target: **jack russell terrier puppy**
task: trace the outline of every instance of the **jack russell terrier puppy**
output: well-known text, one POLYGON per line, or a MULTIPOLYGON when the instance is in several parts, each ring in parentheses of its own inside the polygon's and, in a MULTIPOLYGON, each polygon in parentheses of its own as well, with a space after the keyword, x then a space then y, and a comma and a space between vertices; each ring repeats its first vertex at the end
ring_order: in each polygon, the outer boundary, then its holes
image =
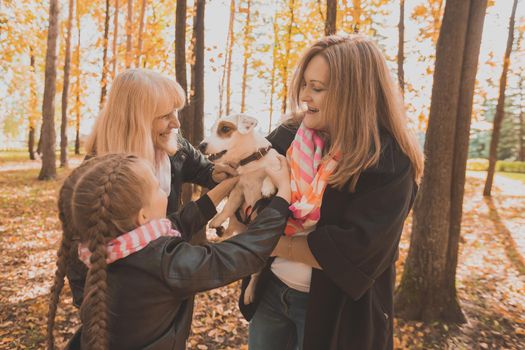
MULTIPOLYGON (((261 198, 271 196, 276 193, 276 188, 265 172, 265 167, 280 167, 277 151, 271 148, 270 142, 263 136, 254 130, 257 124, 257 119, 244 114, 235 114, 218 119, 211 129, 211 134, 202 141, 198 148, 204 154, 213 162, 224 162, 238 164, 239 181, 229 195, 223 210, 211 220, 209 226, 216 229, 218 235, 227 237, 235 233, 242 232, 250 220, 261 198), (229 218, 227 230, 223 233, 222 225, 229 218), (242 210, 244 214, 244 218, 237 211, 242 210)), ((244 301, 247 305, 252 302, 258 274, 253 274, 245 294, 244 301)))

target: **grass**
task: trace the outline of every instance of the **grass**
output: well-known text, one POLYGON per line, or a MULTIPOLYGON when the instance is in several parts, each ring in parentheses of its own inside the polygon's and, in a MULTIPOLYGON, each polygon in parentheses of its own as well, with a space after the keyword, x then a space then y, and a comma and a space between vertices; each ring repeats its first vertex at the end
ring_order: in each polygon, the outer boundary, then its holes
MULTIPOLYGON (((0 164, 15 163, 29 161, 29 154, 27 150, 0 150, 0 164)), ((74 149, 70 148, 72 149, 68 149, 68 159, 72 159, 81 157, 82 158, 85 156, 81 155, 74 155, 74 149)), ((60 150, 57 150, 56 154, 56 158, 59 162, 60 158, 60 150)))
POLYGON ((525 184, 525 174, 523 173, 519 173, 501 172, 496 173, 498 174, 514 180, 517 180, 525 184))

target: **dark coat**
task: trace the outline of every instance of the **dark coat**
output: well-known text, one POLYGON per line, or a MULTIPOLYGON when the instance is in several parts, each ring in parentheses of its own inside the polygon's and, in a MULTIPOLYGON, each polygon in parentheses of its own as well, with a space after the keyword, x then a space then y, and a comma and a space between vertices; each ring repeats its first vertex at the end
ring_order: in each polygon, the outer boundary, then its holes
MULTIPOLYGON (((323 196, 320 219, 315 230, 308 235, 309 247, 323 270, 312 269, 312 274, 309 303, 306 316, 304 350, 376 350, 393 348, 393 295, 395 279, 395 264, 398 254, 398 246, 404 223, 413 203, 417 190, 410 161, 388 132, 381 131, 381 157, 376 167, 365 170, 361 175, 354 193, 327 186, 323 196)), ((242 303, 244 291, 249 280, 245 278, 239 303, 243 315, 249 320, 253 316, 271 273, 268 263, 258 282, 254 303, 247 306, 242 303)), ((267 137, 280 154, 285 154, 295 135, 296 129, 281 125, 267 137)))
MULTIPOLYGON (((168 198, 167 217, 174 222, 174 226, 183 233, 194 232, 191 213, 195 213, 196 209, 194 204, 187 206, 184 210, 189 212, 184 215, 184 213, 175 214, 179 208, 181 203, 181 192, 182 184, 187 182, 192 183, 212 189, 216 184, 212 178, 213 164, 210 162, 185 139, 181 137, 179 140, 179 148, 176 154, 170 157, 171 169, 171 190, 168 198), (188 222, 182 222, 182 218, 190 218, 188 222)), ((76 257, 76 253, 74 251, 74 257, 68 267, 66 273, 73 296, 73 303, 76 307, 80 307, 83 297, 83 293, 87 269, 85 265, 76 257)), ((92 158, 89 154, 86 159, 92 158)))
MULTIPOLYGON (((272 201, 247 228, 246 232, 217 244, 193 245, 178 237, 160 237, 141 250, 113 263, 108 266, 108 311, 109 349, 181 350, 185 349, 191 325, 194 294, 222 286, 249 275, 261 269, 265 264, 278 239, 284 228, 288 214, 288 202, 277 196, 272 201)), ((196 232, 216 213, 214 206, 206 195, 194 204, 198 212, 182 212, 190 216, 178 218, 183 222, 191 222, 196 232)), ((77 332, 76 336, 67 349, 80 349, 87 340, 81 332, 77 332)))

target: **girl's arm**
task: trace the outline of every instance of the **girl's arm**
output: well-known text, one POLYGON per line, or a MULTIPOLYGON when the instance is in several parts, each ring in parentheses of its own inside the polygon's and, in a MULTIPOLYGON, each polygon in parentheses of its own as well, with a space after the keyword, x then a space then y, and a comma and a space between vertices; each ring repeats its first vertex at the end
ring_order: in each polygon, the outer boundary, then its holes
POLYGON ((189 202, 176 212, 167 216, 167 218, 171 220, 174 227, 176 229, 180 232, 184 240, 188 240, 196 233, 206 226, 209 220, 217 214, 216 207, 224 197, 228 195, 237 182, 239 178, 232 178, 223 181, 218 185, 197 200, 189 202))
MULTIPOLYGON (((184 297, 197 292, 211 289, 222 286, 249 275, 263 268, 279 237, 282 233, 289 213, 290 187, 289 173, 285 158, 280 156, 281 169, 266 169, 268 174, 272 178, 278 189, 277 195, 247 228, 245 232, 219 243, 195 246, 176 238, 168 241, 165 246, 162 257, 161 266, 166 284, 177 294, 184 297)), ((217 200, 221 197, 222 191, 212 193, 210 198, 217 200)))

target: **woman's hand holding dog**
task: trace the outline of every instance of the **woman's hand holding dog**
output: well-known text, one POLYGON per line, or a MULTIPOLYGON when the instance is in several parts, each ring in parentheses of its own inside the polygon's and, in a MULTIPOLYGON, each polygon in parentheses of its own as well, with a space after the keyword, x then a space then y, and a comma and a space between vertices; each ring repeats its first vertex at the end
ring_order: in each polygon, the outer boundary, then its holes
POLYGON ((269 167, 265 168, 266 173, 271 179, 274 184, 278 190, 276 195, 281 197, 290 203, 291 197, 290 180, 290 176, 289 167, 286 159, 283 155, 278 155, 279 164, 279 168, 269 167))
POLYGON ((236 168, 238 165, 227 163, 216 163, 218 164, 214 164, 214 167, 212 173, 212 179, 217 183, 219 183, 226 179, 233 177, 238 176, 238 172, 237 172, 236 168))

